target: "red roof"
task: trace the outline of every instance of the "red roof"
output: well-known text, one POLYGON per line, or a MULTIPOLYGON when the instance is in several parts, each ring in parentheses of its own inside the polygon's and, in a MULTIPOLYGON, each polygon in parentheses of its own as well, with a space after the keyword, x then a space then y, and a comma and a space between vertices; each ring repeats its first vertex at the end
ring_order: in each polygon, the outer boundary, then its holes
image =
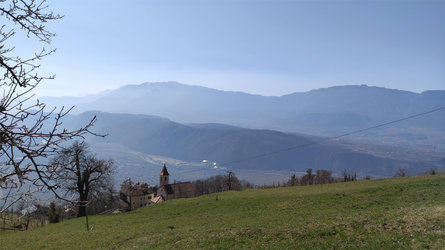
POLYGON ((168 171, 167 170, 166 165, 164 164, 163 168, 160 174, 162 176, 169 175, 168 171))

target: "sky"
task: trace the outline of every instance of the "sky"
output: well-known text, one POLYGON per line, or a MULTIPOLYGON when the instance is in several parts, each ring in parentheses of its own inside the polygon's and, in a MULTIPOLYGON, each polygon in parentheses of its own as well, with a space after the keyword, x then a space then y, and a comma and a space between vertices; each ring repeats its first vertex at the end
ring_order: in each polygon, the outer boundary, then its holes
POLYGON ((57 34, 50 46, 39 43, 34 39, 16 35, 15 40, 16 51, 27 54, 43 46, 57 49, 57 53, 42 61, 42 72, 56 74, 56 79, 42 83, 36 94, 48 96, 84 95, 131 84, 147 82, 174 81, 224 90, 240 91, 264 95, 279 95, 338 85, 362 84, 420 92, 432 89, 445 89, 445 1, 417 0, 325 0, 306 1, 264 0, 163 0, 155 1, 143 0, 121 1, 89 0, 65 1, 49 0, 50 9, 66 17, 46 26, 57 34))

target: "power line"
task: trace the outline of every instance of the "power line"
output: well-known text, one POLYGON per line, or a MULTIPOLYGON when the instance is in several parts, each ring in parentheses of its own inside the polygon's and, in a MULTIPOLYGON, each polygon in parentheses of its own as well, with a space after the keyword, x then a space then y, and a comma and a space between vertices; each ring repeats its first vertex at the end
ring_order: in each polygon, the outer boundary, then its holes
MULTIPOLYGON (((366 128, 353 131, 336 136, 332 137, 328 137, 324 139, 307 143, 278 150, 264 153, 242 159, 225 162, 221 164, 217 164, 218 168, 222 166, 225 166, 237 163, 251 160, 265 157, 271 155, 277 154, 288 151, 296 149, 310 146, 314 145, 319 144, 355 134, 361 133, 366 131, 382 127, 392 124, 411 119, 422 116, 439 111, 445 110, 445 106, 435 108, 431 110, 419 113, 414 114, 406 117, 376 125, 366 128)), ((182 173, 180 174, 201 171, 204 169, 200 168, 200 169, 188 170, 182 171, 178 173, 182 173)), ((181 163, 177 165, 187 165, 190 163, 181 163)), ((230 168, 225 167, 224 170, 230 170, 230 168)), ((222 168, 218 170, 223 170, 222 168)))
POLYGON ((420 113, 414 114, 410 116, 387 122, 370 127, 353 131, 336 136, 327 138, 322 140, 307 143, 296 146, 286 148, 279 150, 260 154, 242 159, 230 161, 218 165, 220 166, 224 166, 233 164, 246 161, 264 157, 296 149, 323 143, 329 141, 355 134, 362 133, 362 132, 382 127, 392 124, 411 119, 422 116, 442 110, 445 110, 445 106, 437 108, 427 111, 420 113))

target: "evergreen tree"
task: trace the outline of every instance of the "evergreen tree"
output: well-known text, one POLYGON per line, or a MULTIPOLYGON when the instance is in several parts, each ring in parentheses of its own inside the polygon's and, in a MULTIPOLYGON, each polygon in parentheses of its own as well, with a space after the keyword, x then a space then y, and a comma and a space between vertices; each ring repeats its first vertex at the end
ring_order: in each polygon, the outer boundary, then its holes
POLYGON ((50 223, 55 223, 59 222, 60 213, 59 212, 56 206, 55 202, 51 202, 50 205, 50 209, 48 213, 48 219, 50 223))

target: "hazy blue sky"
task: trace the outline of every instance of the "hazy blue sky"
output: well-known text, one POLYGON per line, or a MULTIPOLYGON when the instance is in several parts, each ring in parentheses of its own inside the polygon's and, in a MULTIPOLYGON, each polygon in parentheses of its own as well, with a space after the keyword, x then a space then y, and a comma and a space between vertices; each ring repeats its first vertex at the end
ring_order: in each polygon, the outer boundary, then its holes
MULTIPOLYGON (((234 90, 267 95, 276 95, 336 85, 355 84, 365 84, 420 92, 427 89, 445 89, 445 1, 410 0, 360 1, 278 1, 243 0, 173 1, 168 0, 150 1, 144 0, 122 1, 88 0, 66 1, 50 0, 50 5, 55 11, 65 15, 64 19, 48 26, 58 34, 51 46, 58 49, 58 53, 43 62, 44 70, 57 74, 56 80, 45 82, 40 88, 40 94, 55 95, 79 95, 118 87, 122 85, 156 81, 176 81, 226 90, 234 90)), ((16 43, 17 50, 26 51, 32 49, 35 40, 19 39, 16 43)))

